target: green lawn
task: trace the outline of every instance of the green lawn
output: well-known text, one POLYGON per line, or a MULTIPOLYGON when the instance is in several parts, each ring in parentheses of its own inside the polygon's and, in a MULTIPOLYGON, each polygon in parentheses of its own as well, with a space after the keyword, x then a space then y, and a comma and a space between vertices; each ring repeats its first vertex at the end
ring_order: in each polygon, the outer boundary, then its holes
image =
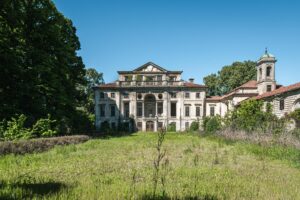
MULTIPOLYGON (((151 199, 153 184, 153 162, 155 155, 156 134, 144 133, 140 133, 128 136, 103 139, 94 139, 82 144, 58 147, 44 153, 32 154, 16 156, 10 155, 0 157, 0 199, 40 199, 42 196, 47 199, 151 199)), ((266 147, 240 142, 230 142, 211 137, 201 137, 189 134, 168 133, 163 146, 166 150, 166 158, 169 164, 164 166, 161 172, 161 177, 165 177, 165 186, 159 183, 157 195, 164 199, 279 199, 300 199, 300 150, 275 147, 266 147), (165 197, 161 197, 165 190, 165 197)))

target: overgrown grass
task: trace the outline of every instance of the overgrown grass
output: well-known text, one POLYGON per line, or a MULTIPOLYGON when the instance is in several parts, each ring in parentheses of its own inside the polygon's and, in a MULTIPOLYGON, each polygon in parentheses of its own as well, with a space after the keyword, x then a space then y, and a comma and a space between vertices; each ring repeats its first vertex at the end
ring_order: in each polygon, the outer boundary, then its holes
MULTIPOLYGON (((37 154, 19 155, 8 155, 0 157, 0 199, 38 199, 42 197, 46 199, 153 199, 152 193, 153 163, 156 153, 156 134, 146 133, 139 133, 128 136, 102 139, 94 139, 82 144, 57 147, 47 152, 37 154)), ((166 156, 169 162, 168 168, 163 189, 159 183, 156 194, 158 199, 296 199, 300 199, 300 187, 299 150, 274 146, 266 147, 245 142, 234 142, 210 136, 202 137, 192 134, 185 134, 167 133, 163 146, 167 151, 166 156)))

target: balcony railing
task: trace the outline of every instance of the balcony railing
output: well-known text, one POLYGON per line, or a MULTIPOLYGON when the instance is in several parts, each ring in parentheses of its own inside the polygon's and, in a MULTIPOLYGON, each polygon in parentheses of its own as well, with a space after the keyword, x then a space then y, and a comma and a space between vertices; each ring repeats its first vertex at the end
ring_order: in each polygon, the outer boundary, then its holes
POLYGON ((119 85, 125 87, 140 86, 144 87, 159 86, 180 86, 182 82, 180 81, 119 81, 119 85))

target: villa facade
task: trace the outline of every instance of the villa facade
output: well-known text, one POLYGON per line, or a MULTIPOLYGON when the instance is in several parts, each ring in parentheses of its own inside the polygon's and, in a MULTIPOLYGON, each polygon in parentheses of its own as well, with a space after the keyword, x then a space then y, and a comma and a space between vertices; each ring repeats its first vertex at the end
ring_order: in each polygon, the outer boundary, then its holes
POLYGON ((175 127, 176 131, 183 131, 189 129, 192 122, 196 121, 202 123, 203 117, 219 115, 224 117, 228 111, 232 110, 243 101, 252 98, 261 100, 273 104, 273 113, 280 117, 282 117, 296 109, 300 108, 300 82, 286 87, 277 84, 275 77, 275 68, 276 58, 266 51, 257 62, 257 80, 252 80, 236 88, 223 96, 218 96, 208 97, 206 91, 207 87, 204 85, 196 84, 192 78, 185 82, 181 77, 182 71, 170 71, 151 62, 149 62, 131 71, 118 71, 118 80, 112 83, 105 84, 94 87, 95 95, 95 104, 96 128, 99 129, 105 124, 112 128, 116 128, 122 124, 124 129, 146 131, 156 131, 160 128, 169 126, 171 124, 175 127))

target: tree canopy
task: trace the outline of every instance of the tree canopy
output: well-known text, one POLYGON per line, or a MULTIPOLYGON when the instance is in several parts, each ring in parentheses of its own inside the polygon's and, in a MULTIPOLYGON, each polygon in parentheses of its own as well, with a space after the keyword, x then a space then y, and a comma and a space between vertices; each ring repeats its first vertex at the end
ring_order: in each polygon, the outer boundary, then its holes
POLYGON ((207 87, 208 85, 208 94, 212 96, 217 95, 223 95, 227 93, 233 89, 251 80, 256 80, 256 63, 252 61, 246 61, 242 62, 235 62, 232 64, 228 66, 224 66, 218 73, 214 73, 205 77, 204 78, 204 82, 207 87))
POLYGON ((62 131, 67 132, 76 128, 78 113, 77 107, 82 106, 85 97, 83 88, 86 86, 85 71, 82 58, 76 54, 80 47, 80 43, 76 33, 76 28, 73 26, 72 21, 63 16, 56 8, 54 4, 51 0, 1 0, 0 3, 0 107, 0 119, 7 119, 17 114, 25 114, 32 122, 49 114, 55 119, 58 119, 61 124, 62 131))

